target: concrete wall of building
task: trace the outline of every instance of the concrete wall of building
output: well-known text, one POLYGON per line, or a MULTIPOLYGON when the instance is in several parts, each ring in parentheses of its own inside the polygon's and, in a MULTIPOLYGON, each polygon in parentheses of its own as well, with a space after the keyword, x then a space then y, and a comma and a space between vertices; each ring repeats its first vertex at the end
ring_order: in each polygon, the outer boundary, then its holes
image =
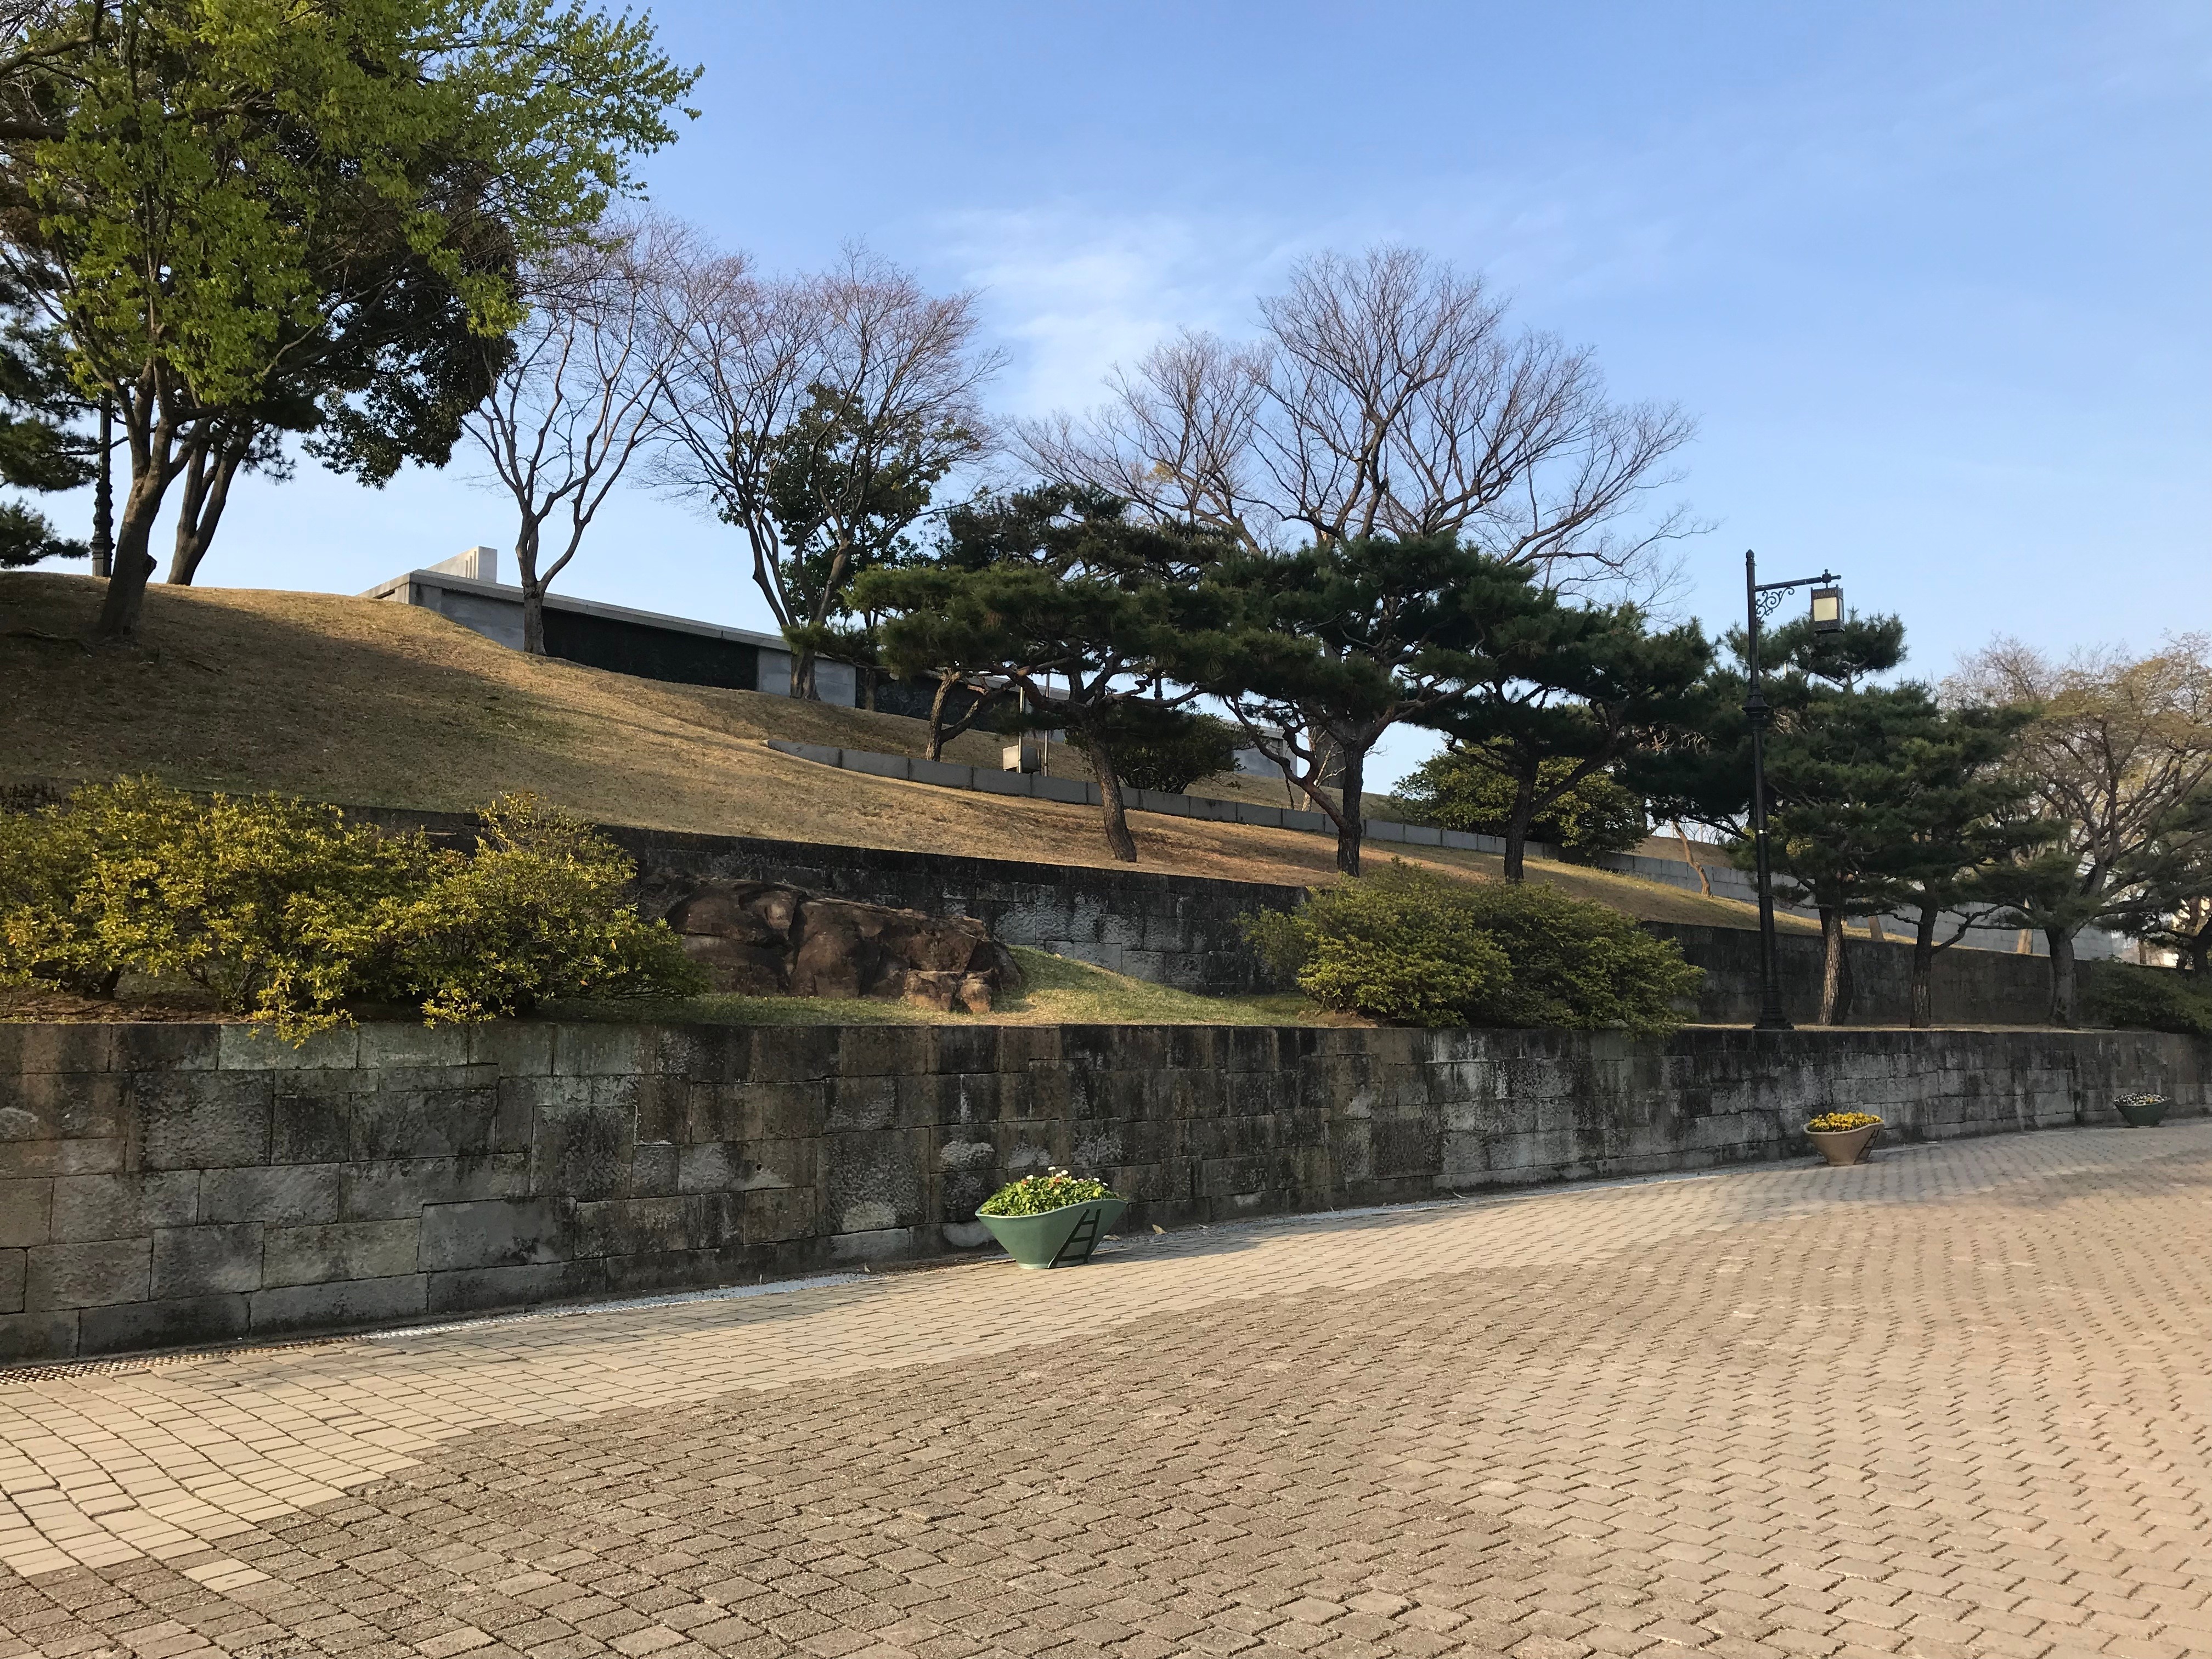
POLYGON ((2212 1044, 2146 1034, 1686 1030, 1664 1042, 1607 1034, 1193 1027, 848 1026, 670 1027, 507 1023, 470 1030, 381 1024, 333 1032, 296 1050, 247 1024, 0 1025, 0 1359, 16 1362, 365 1326, 541 1303, 720 1285, 842 1262, 927 1256, 982 1243, 974 1208, 1001 1181, 1054 1164, 1103 1176, 1134 1199, 1129 1228, 1408 1200, 1541 1181, 1694 1169, 1802 1153, 1805 1119, 1832 1108, 1875 1110, 1906 1140, 2115 1121, 2118 1093, 2157 1088, 2185 1115, 2206 1110, 2212 1044))

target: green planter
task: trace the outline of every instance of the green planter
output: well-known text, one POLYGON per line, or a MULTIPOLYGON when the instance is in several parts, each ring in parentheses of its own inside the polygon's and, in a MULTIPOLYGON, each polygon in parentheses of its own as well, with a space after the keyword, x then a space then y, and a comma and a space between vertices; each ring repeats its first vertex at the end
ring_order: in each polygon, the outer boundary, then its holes
POLYGON ((1089 1261, 1098 1242, 1127 1210, 1127 1201, 1116 1197, 1073 1204, 1031 1216, 1000 1216, 980 1213, 976 1218, 1022 1268, 1033 1269, 1080 1265, 1089 1261))
POLYGON ((2117 1103, 2118 1109, 2128 1127, 2158 1127, 2162 1121, 2168 1103, 2163 1100, 2153 1103, 2126 1101, 2117 1103))

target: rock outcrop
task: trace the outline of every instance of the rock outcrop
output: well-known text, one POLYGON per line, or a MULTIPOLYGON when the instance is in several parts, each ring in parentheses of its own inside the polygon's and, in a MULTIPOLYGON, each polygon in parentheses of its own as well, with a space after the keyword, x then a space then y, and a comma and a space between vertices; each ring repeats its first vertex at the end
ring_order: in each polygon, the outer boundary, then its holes
POLYGON ((779 884, 726 879, 696 880, 654 876, 640 884, 640 913, 665 919, 681 939, 686 953, 708 972, 714 990, 747 994, 895 1000, 942 1011, 989 1012, 997 999, 1019 984, 1019 972, 1010 951, 992 939, 981 921, 963 916, 945 917, 830 897, 779 884))

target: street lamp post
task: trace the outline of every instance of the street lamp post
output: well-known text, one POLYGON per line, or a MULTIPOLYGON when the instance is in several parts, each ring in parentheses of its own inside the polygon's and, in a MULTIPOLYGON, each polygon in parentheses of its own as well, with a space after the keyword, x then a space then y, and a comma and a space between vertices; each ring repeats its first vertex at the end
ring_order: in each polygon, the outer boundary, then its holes
POLYGON ((1747 612, 1747 694, 1744 709, 1750 728, 1752 762, 1751 817, 1754 846, 1761 946, 1761 1006, 1753 1029, 1764 1030, 1793 1030, 1782 1003, 1766 821, 1763 737, 1772 714, 1759 684, 1760 621, 1779 606, 1787 592, 1801 587, 1812 587, 1810 619, 1816 631, 1834 632, 1842 627, 1842 593, 1834 573, 1825 570, 1818 576, 1765 584, 1758 582, 1754 551, 1746 551, 1747 612))

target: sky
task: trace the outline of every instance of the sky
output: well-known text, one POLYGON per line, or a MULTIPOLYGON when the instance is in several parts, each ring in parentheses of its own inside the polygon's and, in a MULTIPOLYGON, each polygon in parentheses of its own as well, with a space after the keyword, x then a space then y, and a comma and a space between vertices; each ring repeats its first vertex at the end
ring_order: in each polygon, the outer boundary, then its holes
MULTIPOLYGON (((1905 618, 1912 672, 1932 679, 1996 635, 2060 651, 2212 627, 2212 4, 2094 4, 1474 3, 732 4, 696 0, 653 10, 672 55, 704 66, 698 120, 643 168, 653 204, 775 270, 818 267, 855 240, 942 289, 975 289, 989 341, 1009 356, 990 402, 1006 416, 1089 406, 1108 368, 1183 326, 1249 334, 1257 302, 1301 256, 1396 241, 1420 246, 1511 294, 1520 320, 1594 349, 1616 397, 1679 403, 1699 422, 1676 496, 1716 527, 1687 544, 1679 610, 1718 629, 1741 615, 1743 550, 1756 548, 1764 576, 1839 571, 1853 607, 1905 618)), ((513 514, 460 460, 370 492, 303 465, 291 483, 241 483, 201 582, 349 592, 475 544, 511 545, 513 514)), ((624 492, 605 512, 559 591, 747 627, 768 625, 737 532, 643 492, 624 492)), ((1382 757, 1384 780, 1425 752, 1409 738, 1382 757)))

